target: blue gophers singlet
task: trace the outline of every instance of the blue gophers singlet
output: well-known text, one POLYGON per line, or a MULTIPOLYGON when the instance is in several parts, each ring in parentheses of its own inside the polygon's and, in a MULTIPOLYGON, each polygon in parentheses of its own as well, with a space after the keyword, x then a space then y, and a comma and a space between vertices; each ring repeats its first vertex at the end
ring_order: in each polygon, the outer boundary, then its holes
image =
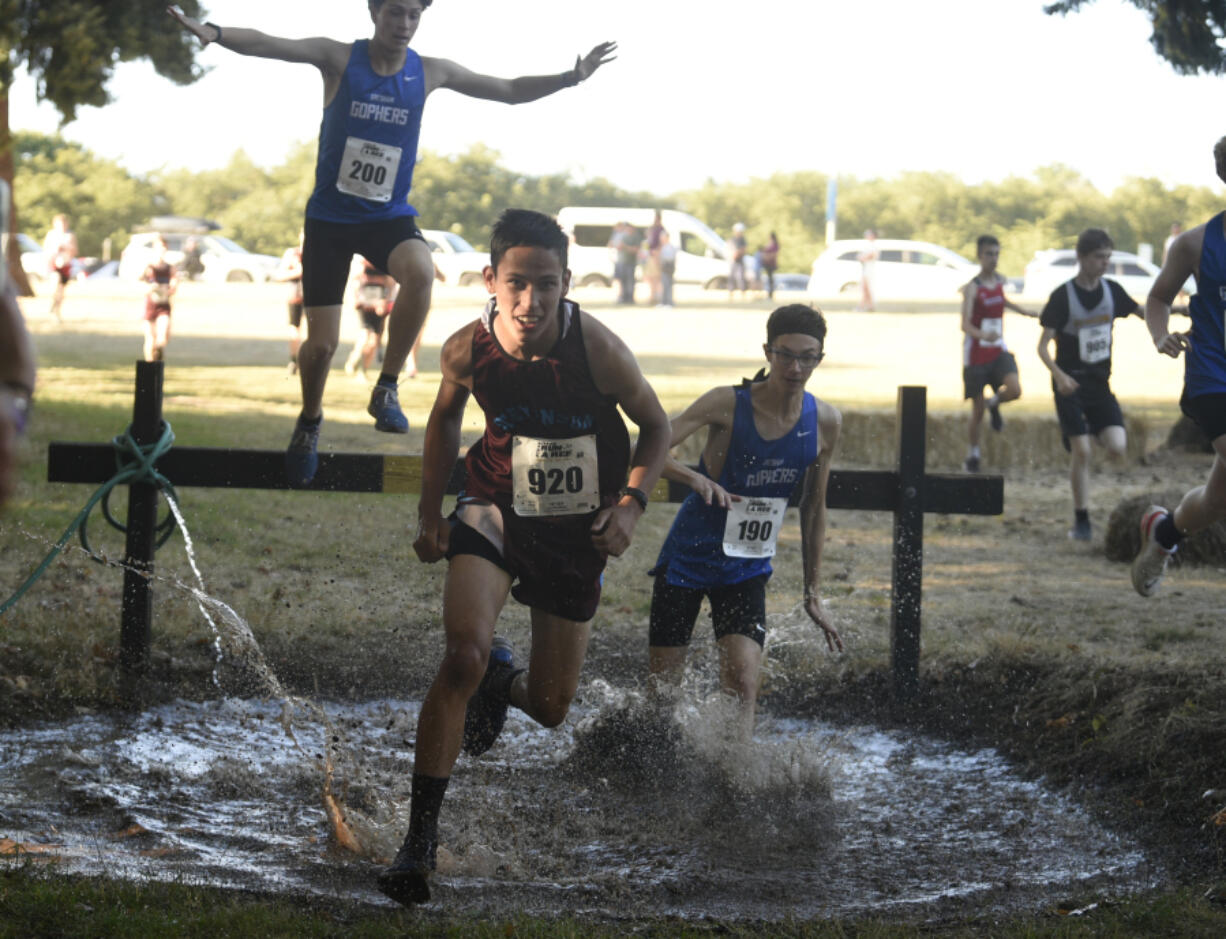
MULTIPOLYGON (((739 521, 729 515, 738 511, 707 505, 697 493, 691 493, 679 510, 652 573, 663 573, 668 584, 696 589, 731 585, 772 571, 769 555, 755 556, 736 542, 748 533, 756 534, 753 517, 739 521)), ((763 440, 755 426, 750 387, 737 387, 732 432, 724 465, 717 481, 727 492, 758 501, 788 499, 808 467, 816 461, 820 449, 817 399, 806 391, 799 421, 785 434, 776 440, 763 440)), ((771 523, 776 530, 762 535, 772 541, 778 535, 776 518, 771 523)), ((704 460, 700 461, 699 472, 710 477, 704 460)))
POLYGON ((1190 348, 1185 352, 1185 388, 1189 397, 1226 393, 1226 328, 1223 321, 1226 308, 1226 234, 1222 231, 1226 212, 1213 217, 1206 225, 1197 278, 1197 290, 1190 302, 1190 315, 1192 323, 1190 348))
POLYGON ((415 164, 426 89, 421 58, 411 49, 406 49, 405 67, 391 77, 376 74, 369 59, 369 40, 355 41, 335 97, 324 110, 320 129, 315 187, 307 205, 306 217, 330 222, 347 223, 372 222, 419 213, 407 202, 415 164))

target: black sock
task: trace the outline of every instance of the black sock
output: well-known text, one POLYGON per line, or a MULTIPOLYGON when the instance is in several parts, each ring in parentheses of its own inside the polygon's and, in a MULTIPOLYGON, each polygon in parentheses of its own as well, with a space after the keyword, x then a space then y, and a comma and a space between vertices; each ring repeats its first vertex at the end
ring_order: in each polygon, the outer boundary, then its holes
POLYGON ((381 372, 376 384, 397 388, 398 383, 398 376, 386 372, 381 372))
POLYGON ((411 800, 409 829, 404 842, 393 861, 393 867, 424 863, 429 869, 434 870, 436 859, 438 818, 450 777, 441 778, 428 776, 413 772, 411 784, 411 800))
POLYGON ((1075 522, 1082 522, 1089 523, 1089 519, 1088 510, 1084 509, 1075 509, 1075 522))
POLYGON ((322 420, 322 414, 314 418, 308 418, 300 414, 298 421, 299 424, 309 427, 316 427, 320 425, 322 420))
POLYGON ((1167 551, 1174 549, 1180 542, 1184 536, 1175 526, 1172 513, 1165 513, 1157 523, 1154 530, 1154 537, 1158 544, 1167 551))

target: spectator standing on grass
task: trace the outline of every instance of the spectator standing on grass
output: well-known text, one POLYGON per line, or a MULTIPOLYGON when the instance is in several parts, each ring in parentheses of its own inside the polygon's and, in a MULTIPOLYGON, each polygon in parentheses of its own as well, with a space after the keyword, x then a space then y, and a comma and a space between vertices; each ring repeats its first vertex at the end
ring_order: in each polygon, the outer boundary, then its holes
POLYGON ((759 269, 765 279, 765 287, 768 299, 773 300, 775 285, 774 277, 778 267, 778 258, 780 247, 776 234, 772 230, 767 241, 760 249, 758 253, 758 263, 759 269))
POLYGON ((745 236, 745 224, 738 222, 733 225, 731 237, 729 241, 730 256, 728 280, 729 300, 733 298, 734 293, 738 288, 744 296, 748 288, 746 268, 747 240, 745 236))
POLYGON ((1001 404, 1021 398, 1021 390, 1016 361, 1003 339, 1003 315, 1006 309, 1031 317, 1036 315, 1006 298, 1004 293, 1005 279, 997 270, 1001 244, 993 235, 981 235, 977 242, 977 255, 981 268, 979 273, 963 287, 962 321, 964 397, 972 402, 968 431, 969 450, 964 466, 968 473, 978 473, 980 468, 980 433, 985 409, 989 415, 993 432, 1002 431, 1004 423, 1000 410, 1001 404), (992 395, 985 400, 984 388, 991 388, 992 395))
POLYGON ((876 232, 870 228, 863 233, 866 244, 859 253, 857 259, 861 265, 860 300, 857 306, 857 311, 866 312, 874 311, 876 299, 875 284, 877 264, 879 254, 876 244, 876 232))
POLYGON ((661 239, 665 232, 660 210, 656 210, 652 224, 648 229, 643 254, 643 260, 644 280, 648 285, 650 293, 650 305, 655 306, 661 305, 662 283, 662 276, 660 254, 661 239))
POLYGON ((569 284, 567 237, 552 218, 529 210, 509 209, 494 225, 484 281, 492 297, 482 316, 448 338, 441 353, 442 379, 426 430, 415 552, 426 563, 449 560, 442 610, 446 650, 419 713, 408 833, 391 866, 378 877, 380 890, 403 905, 426 902, 436 854, 438 817, 460 748, 476 756, 494 745, 511 704, 548 728, 562 723, 576 692, 607 559, 625 552, 667 455, 669 421, 631 352, 612 332, 565 297, 569 284), (468 450, 466 486, 450 519, 442 516, 443 495, 458 453, 465 406, 474 396, 487 418, 483 437, 468 450), (526 669, 517 665, 509 642, 494 633, 500 613, 510 595, 531 609, 532 646, 526 669), (640 428, 634 453, 619 408, 640 428))
POLYGON ((302 263, 302 244, 303 236, 300 230, 298 244, 286 250, 272 279, 290 285, 287 301, 289 332, 289 360, 287 368, 289 376, 298 373, 298 353, 303 337, 304 324, 303 320, 302 263))
POLYGON ((676 269, 677 248, 671 241, 671 237, 666 229, 661 233, 659 251, 661 282, 660 306, 670 308, 674 306, 674 285, 676 269))
POLYGON ((418 211, 408 203, 425 100, 432 91, 447 88, 468 96, 513 104, 527 103, 581 83, 614 57, 615 43, 601 43, 564 73, 506 79, 476 73, 447 59, 422 57, 408 47, 431 0, 368 0, 368 11, 375 27, 372 39, 345 43, 328 38, 284 39, 252 30, 201 23, 170 7, 169 13, 204 44, 216 43, 236 53, 316 66, 324 81, 324 101, 314 189, 306 208, 304 251, 304 300, 308 334, 298 353, 303 406, 285 456, 289 484, 308 486, 315 476, 324 386, 338 344, 344 291, 352 256, 360 253, 396 279, 401 288, 390 318, 388 346, 384 366, 367 408, 379 431, 407 434, 408 424, 398 402, 398 378, 423 327, 430 305, 435 266, 415 219, 418 211))
POLYGON ((1052 292, 1039 318, 1044 328, 1037 349, 1039 357, 1051 372, 1056 411, 1065 448, 1071 453, 1070 476, 1075 520, 1068 537, 1085 543, 1093 539, 1089 514, 1089 466, 1093 440, 1099 442, 1116 461, 1125 457, 1127 441, 1122 411, 1109 385, 1114 319, 1141 312, 1138 303, 1117 283, 1104 277, 1114 245, 1107 232, 1093 228, 1083 231, 1077 241, 1078 274, 1052 292), (1054 359, 1049 348, 1054 340, 1056 349, 1054 359))
MULTIPOLYGON (((1219 212, 1204 224, 1178 236, 1171 245, 1146 302, 1145 318, 1157 352, 1173 357, 1185 356, 1185 375, 1180 407, 1210 439, 1215 456, 1204 484, 1187 492, 1173 512, 1159 506, 1150 506, 1140 519, 1141 549, 1133 563, 1131 577, 1135 589, 1145 597, 1157 592, 1169 560, 1184 537, 1226 518, 1226 212, 1219 212), (1191 330, 1186 333, 1170 332, 1171 306, 1189 276, 1195 274, 1197 290, 1190 303, 1191 330)), ((1217 178, 1226 183, 1226 136, 1213 147, 1217 178)))
POLYGON ((58 322, 62 322, 61 309, 66 287, 72 277, 74 262, 78 253, 78 246, 75 234, 70 230, 67 215, 58 214, 53 217, 52 226, 43 241, 43 254, 48 271, 54 279, 54 291, 49 311, 58 322))
POLYGON ((841 413, 806 391, 806 384, 823 357, 826 323, 821 314, 808 306, 795 304, 778 308, 768 317, 764 350, 769 369, 737 386, 718 386, 702 395, 671 422, 671 446, 676 446, 696 432, 705 430, 706 442, 697 471, 670 457, 662 475, 693 488, 678 512, 656 562, 649 628, 649 668, 654 692, 660 692, 680 684, 694 626, 705 596, 709 603, 719 655, 720 689, 739 703, 742 736, 752 736, 766 632, 765 590, 789 498, 795 488, 802 487, 800 516, 804 608, 833 651, 844 647, 823 606, 820 593, 820 568, 826 529, 826 495, 831 463, 841 429, 841 413))

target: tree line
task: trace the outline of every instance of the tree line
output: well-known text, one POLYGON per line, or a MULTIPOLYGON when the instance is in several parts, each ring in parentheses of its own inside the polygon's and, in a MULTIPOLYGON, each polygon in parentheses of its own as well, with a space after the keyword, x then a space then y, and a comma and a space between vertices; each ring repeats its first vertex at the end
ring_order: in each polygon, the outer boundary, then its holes
MULTIPOLYGON (((1072 168, 1058 164, 1037 169, 1032 175, 970 185, 951 173, 909 172, 888 179, 839 177, 837 237, 849 239, 872 227, 880 236, 932 241, 974 258, 977 235, 993 232, 1003 243, 1001 269, 1016 277, 1036 250, 1071 246, 1086 227, 1106 228, 1121 250, 1134 250, 1142 241, 1160 247, 1174 221, 1197 225, 1218 209, 1219 200, 1210 187, 1167 186, 1155 178, 1132 178, 1105 195, 1072 168)), ((60 211, 70 217, 83 255, 102 256, 108 238, 115 258, 132 234, 157 215, 200 216, 218 221, 226 234, 252 251, 277 255, 296 242, 314 177, 315 143, 298 143, 279 166, 259 167, 240 149, 223 168, 196 172, 179 168, 134 176, 120 165, 58 135, 18 132, 13 135, 16 189, 20 193, 21 229, 39 239, 60 211)), ((456 231, 479 248, 487 245, 490 226, 502 207, 517 206, 554 214, 565 205, 647 206, 688 211, 726 236, 735 222, 745 222, 751 250, 775 231, 781 244, 780 270, 805 272, 825 244, 827 175, 819 172, 782 173, 737 183, 708 180, 699 188, 664 194, 625 190, 602 178, 577 183, 563 174, 532 176, 502 166, 498 151, 480 145, 454 157, 425 150, 415 171, 412 199, 421 214, 421 226, 456 231)))

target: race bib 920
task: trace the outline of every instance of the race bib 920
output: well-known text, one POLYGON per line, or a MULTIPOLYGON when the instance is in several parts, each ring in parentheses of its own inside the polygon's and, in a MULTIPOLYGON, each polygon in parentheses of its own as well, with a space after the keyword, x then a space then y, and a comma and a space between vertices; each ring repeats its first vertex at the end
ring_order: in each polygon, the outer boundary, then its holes
POLYGON ((597 510, 600 506, 598 467, 595 434, 567 439, 544 439, 516 436, 512 439, 512 505, 517 515, 524 517, 552 516, 582 514, 597 510))

